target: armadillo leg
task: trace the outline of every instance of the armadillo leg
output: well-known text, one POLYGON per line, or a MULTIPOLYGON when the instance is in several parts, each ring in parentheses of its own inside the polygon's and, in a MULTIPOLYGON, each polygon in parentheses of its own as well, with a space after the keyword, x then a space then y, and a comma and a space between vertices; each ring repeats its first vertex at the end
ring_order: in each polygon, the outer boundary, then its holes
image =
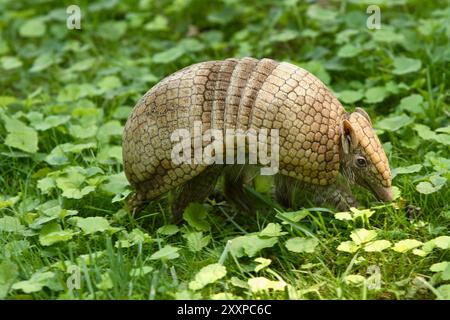
POLYGON ((294 208, 294 194, 297 189, 299 185, 299 180, 280 174, 275 175, 275 189, 274 194, 275 200, 285 208, 294 208))
POLYGON ((175 193, 172 205, 172 212, 174 220, 177 222, 181 220, 184 209, 192 202, 201 202, 212 193, 219 177, 223 170, 223 166, 219 165, 212 165, 208 167, 201 173, 176 190, 175 193))
POLYGON ((335 183, 325 187, 321 187, 320 192, 316 192, 315 201, 318 205, 323 204, 329 204, 333 206, 338 210, 342 211, 347 210, 351 207, 358 207, 359 205, 357 201, 354 198, 348 186, 343 182, 338 179, 335 183))
POLYGON ((130 210, 133 214, 142 210, 143 210, 146 205, 146 202, 143 200, 141 200, 145 197, 142 196, 137 192, 136 191, 128 201, 127 203, 130 210))
POLYGON ((226 168, 224 176, 224 194, 228 202, 237 209, 251 214, 255 214, 255 209, 250 198, 246 193, 244 187, 244 183, 246 179, 246 175, 248 168, 245 166, 241 166, 237 165, 235 166, 231 166, 226 168))

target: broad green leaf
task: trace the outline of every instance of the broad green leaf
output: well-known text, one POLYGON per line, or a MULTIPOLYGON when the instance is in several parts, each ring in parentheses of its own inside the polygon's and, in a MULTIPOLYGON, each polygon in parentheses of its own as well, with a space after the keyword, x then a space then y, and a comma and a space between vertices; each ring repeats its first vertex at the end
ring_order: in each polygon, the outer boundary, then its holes
POLYGON ((17 233, 22 233, 25 229, 25 228, 21 223, 19 219, 20 218, 4 215, 6 216, 1 217, 0 220, 0 231, 6 232, 17 233))
POLYGON ((445 249, 450 249, 450 236, 442 236, 438 237, 433 240, 435 244, 438 248, 445 249))
POLYGON ((6 96, 2 95, 4 96, 0 96, 0 107, 6 107, 16 102, 17 100, 17 98, 12 96, 6 96))
POLYGON ((101 290, 109 290, 113 288, 113 283, 110 275, 108 274, 110 273, 105 273, 100 275, 100 282, 96 283, 96 287, 101 290))
POLYGON ((335 218, 338 220, 347 221, 345 220, 349 221, 354 219, 353 218, 350 212, 339 212, 335 214, 335 218))
POLYGON ((402 110, 411 112, 415 114, 419 114, 424 111, 423 110, 422 106, 423 98, 421 95, 416 94, 412 94, 412 95, 402 98, 400 102, 399 109, 402 110))
POLYGON ((351 58, 356 56, 362 52, 363 51, 361 47, 353 45, 354 44, 349 43, 345 45, 338 50, 337 55, 338 56, 342 58, 351 58))
POLYGON ((304 252, 308 253, 312 253, 316 250, 315 249, 319 243, 317 239, 313 238, 306 238, 296 237, 288 240, 285 245, 288 250, 293 252, 300 253, 304 252))
POLYGON ((276 237, 281 236, 287 234, 287 232, 282 232, 281 229, 282 231, 281 225, 280 225, 277 223, 270 223, 258 234, 262 237, 276 237))
POLYGON ((196 203, 191 203, 184 211, 183 215, 183 219, 188 222, 189 225, 200 231, 208 231, 211 227, 209 223, 206 220, 208 214, 205 208, 202 204, 196 203))
POLYGON ((416 59, 413 59, 405 57, 398 57, 393 60, 394 70, 391 72, 397 75, 402 75, 420 70, 422 64, 420 60, 416 59))
POLYGON ((32 73, 43 71, 55 63, 57 60, 53 54, 49 53, 45 53, 37 57, 29 71, 32 73))
POLYGON ((98 82, 98 85, 101 90, 101 92, 107 92, 107 91, 122 87, 122 83, 120 79, 118 77, 114 76, 107 76, 103 78, 98 82))
POLYGON ((430 271, 435 272, 443 272, 449 265, 450 267, 450 263, 449 261, 446 261, 442 262, 433 264, 430 268, 430 271))
POLYGON ((7 208, 5 207, 10 207, 16 204, 21 198, 21 194, 19 194, 19 195, 11 197, 5 196, 0 195, 0 209, 7 208))
POLYGON ((256 258, 255 260, 258 264, 255 268, 255 272, 258 272, 271 264, 272 260, 268 259, 267 259, 260 257, 261 258, 256 258))
POLYGON ((404 239, 406 240, 402 240, 394 244, 393 250, 400 253, 403 253, 418 247, 422 245, 423 243, 420 241, 413 239, 404 239))
POLYGON ((71 239, 75 233, 71 231, 67 230, 62 230, 61 226, 57 223, 50 223, 52 224, 45 225, 42 229, 39 235, 39 240, 42 246, 49 246, 59 242, 63 242, 67 241, 71 239))
POLYGON ((437 290, 441 296, 443 300, 450 300, 450 284, 444 284, 437 288, 437 290))
POLYGON ((112 120, 104 124, 98 129, 97 136, 98 140, 102 143, 107 143, 110 139, 111 136, 122 136, 124 127, 120 124, 120 122, 116 120, 112 120))
POLYGON ((369 219, 375 212, 374 210, 368 209, 359 209, 352 207, 351 209, 350 207, 350 212, 351 212, 353 216, 353 220, 355 220, 359 218, 363 219, 365 221, 369 219))
POLYGON ((153 56, 153 62, 156 64, 166 64, 174 61, 180 58, 185 52, 184 48, 183 48, 179 46, 174 46, 174 47, 158 53, 153 56))
POLYGON ((159 260, 157 259, 165 260, 169 260, 178 258, 180 256, 178 252, 181 249, 170 245, 167 245, 162 248, 151 255, 149 259, 152 260, 159 260))
POLYGON ((257 278, 252 278, 248 280, 248 285, 250 289, 252 292, 265 291, 271 290, 278 291, 283 291, 285 288, 287 284, 283 281, 276 281, 270 280, 264 277, 255 277, 257 278))
POLYGON ((273 179, 271 176, 267 176, 259 175, 255 177, 254 182, 254 186, 256 191, 263 194, 267 194, 270 193, 273 187, 273 179))
POLYGON ((449 249, 450 247, 450 237, 448 236, 441 236, 428 241, 424 244, 422 249, 426 251, 426 252, 430 252, 436 247, 440 248, 441 249, 449 249))
POLYGON ((316 20, 324 22, 328 22, 333 21, 335 20, 338 13, 337 11, 329 10, 325 9, 322 7, 316 4, 313 4, 309 5, 306 13, 308 17, 314 20, 316 20))
POLYGON ((385 87, 377 86, 368 89, 365 94, 365 102, 371 104, 379 103, 381 102, 387 97, 388 93, 385 87))
MULTIPOLYGON (((142 231, 136 228, 134 229, 133 229, 131 233, 127 234, 125 232, 125 237, 115 242, 115 247, 127 248, 131 247, 135 245, 139 245, 145 243, 150 243, 152 240, 150 236, 142 231)), ((113 229, 115 228, 110 228, 113 229)))
MULTIPOLYGON (((204 50, 205 46, 203 43, 198 40, 194 38, 186 38, 181 40, 178 44, 185 52, 196 52, 204 50)), ((145 78, 145 81, 154 80, 156 81, 158 79, 152 79, 151 74, 150 76, 145 78)))
POLYGON ((436 186, 431 183, 427 181, 422 181, 416 185, 416 190, 421 193, 424 194, 430 194, 440 190, 442 187, 442 185, 440 185, 436 186))
POLYGON ((401 194, 401 190, 396 186, 392 186, 392 196, 393 200, 396 200, 400 198, 401 194))
POLYGON ((49 116, 44 119, 43 115, 41 113, 37 112, 30 112, 27 117, 30 121, 31 126, 33 126, 36 130, 40 131, 44 131, 49 129, 55 127, 59 126, 68 122, 71 118, 70 116, 56 115, 49 116))
POLYGON ((45 34, 46 30, 46 26, 42 18, 36 18, 34 19, 29 19, 25 20, 24 24, 21 25, 19 29, 19 34, 23 37, 41 37, 45 34))
POLYGON ((450 145, 450 135, 446 134, 438 134, 430 129, 430 128, 424 125, 420 124, 414 124, 414 129, 422 139, 427 140, 434 140, 438 142, 446 145, 450 145))
POLYGON ((95 64, 97 60, 94 58, 89 58, 82 60, 75 63, 68 69, 68 71, 73 72, 80 72, 88 70, 92 68, 95 64))
POLYGON ((113 116, 113 118, 118 119, 127 119, 130 114, 131 114, 132 110, 132 108, 130 107, 119 107, 114 111, 113 116))
POLYGON ((163 31, 168 30, 168 20, 165 16, 161 15, 156 15, 153 20, 144 25, 144 30, 153 31, 163 31))
POLYGON ((34 273, 30 279, 25 281, 21 281, 14 284, 12 287, 13 290, 21 290, 26 293, 31 293, 41 291, 44 286, 49 286, 50 282, 50 280, 54 278, 55 274, 54 272, 36 272, 38 273, 34 273))
POLYGON ((415 173, 419 172, 422 168, 423 166, 420 164, 416 164, 412 165, 409 166, 393 168, 391 171, 392 173, 392 178, 395 178, 397 175, 402 174, 406 174, 415 173))
POLYGON ((57 145, 50 153, 45 159, 46 162, 54 166, 66 164, 68 163, 68 158, 69 154, 73 153, 74 154, 80 154, 83 150, 97 147, 97 144, 95 143, 75 144, 67 143, 65 144, 57 145))
POLYGON ((98 26, 97 33, 98 36, 106 40, 113 41, 117 41, 124 36, 127 30, 127 23, 124 21, 107 21, 103 23, 102 23, 98 26))
POLYGON ((106 182, 102 184, 100 188, 101 190, 110 194, 119 194, 125 191, 126 189, 129 185, 129 183, 123 171, 119 173, 111 175, 105 176, 106 180, 106 182))
POLYGON ((352 232, 350 236, 353 241, 358 245, 369 242, 376 238, 377 234, 376 231, 372 230, 368 230, 363 228, 356 230, 352 232))
POLYGON ((227 272, 226 268, 222 265, 215 263, 216 264, 211 264, 202 268, 195 276, 194 280, 189 283, 189 289, 193 290, 197 290, 201 289, 207 285, 215 282, 225 276, 227 272))
MULTIPOLYGON (((57 101, 62 103, 67 102, 76 101, 82 98, 93 96, 97 95, 99 93, 94 85, 89 83, 83 83, 81 84, 75 83, 68 84, 60 90, 57 97, 57 101)), ((86 112, 87 110, 83 110, 86 112)))
POLYGON ((340 243, 340 244, 337 248, 337 250, 345 252, 352 253, 356 252, 359 248, 359 246, 352 241, 347 241, 340 243))
POLYGON ((10 261, 6 260, 5 260, 0 263, 0 300, 1 300, 5 299, 11 287, 15 281, 18 275, 18 268, 16 264, 10 261))
MULTIPOLYGON (((3 250, 3 257, 6 258, 12 258, 21 256, 23 252, 30 248, 30 243, 26 240, 13 240, 4 245, 3 250)), ((1 279, 0 282, 1 284, 1 279)))
POLYGON ((22 66, 23 64, 21 60, 16 57, 10 56, 5 56, 0 58, 0 63, 3 69, 6 70, 10 70, 18 68, 22 66))
POLYGON ((130 274, 131 277, 142 277, 150 273, 154 270, 154 268, 150 266, 141 266, 143 267, 133 268, 131 269, 130 274))
MULTIPOLYGON (((308 216, 309 212, 310 211, 304 210, 298 210, 300 211, 285 212, 277 214, 280 218, 285 218, 290 221, 294 222, 298 222, 308 216)), ((286 221, 281 222, 284 224, 285 224, 289 223, 286 221)))
POLYGON ((347 104, 352 104, 356 102, 361 100, 364 96, 362 92, 361 91, 351 90, 345 90, 338 93, 338 96, 341 101, 347 104))
POLYGON ((37 152, 38 148, 38 135, 36 131, 32 128, 25 125, 22 121, 9 117, 3 114, 1 116, 4 122, 6 130, 9 132, 5 140, 5 144, 11 147, 16 148, 22 150, 26 152, 33 153, 37 152))
MULTIPOLYGON (((448 134, 450 134, 450 125, 447 125, 449 126, 439 128, 434 131, 439 132, 440 132, 448 134)), ((1 106, 1 102, 0 104, 1 106)))
POLYGON ((98 129, 99 128, 95 125, 88 126, 86 127, 78 125, 71 125, 69 128, 69 133, 75 138, 81 139, 85 139, 93 137, 96 135, 98 129))
POLYGON ((382 29, 372 31, 371 33, 373 37, 373 38, 376 42, 395 43, 400 43, 404 41, 405 37, 400 33, 395 31, 395 30, 387 28, 380 28, 382 29))
POLYGON ((404 114, 397 116, 392 116, 385 118, 380 121, 376 122, 376 127, 384 130, 391 131, 396 131, 403 127, 413 123, 414 119, 404 114))
POLYGON ((77 217, 76 220, 76 225, 86 234, 92 234, 97 232, 101 233, 111 229, 111 227, 107 219, 106 219, 102 217, 89 217, 85 218, 77 217))
POLYGON ((109 145, 105 145, 107 146, 102 146, 100 151, 97 155, 97 159, 100 163, 105 164, 111 164, 116 163, 111 161, 118 161, 116 162, 121 163, 123 162, 122 153, 122 148, 123 147, 115 145, 113 146, 109 145))
POLYGON ((444 281, 450 280, 450 265, 449 263, 443 272, 441 276, 444 281))
POLYGON ((173 235, 179 232, 179 230, 178 226, 171 224, 169 225, 165 225, 157 229, 157 233, 164 235, 169 236, 173 235))
POLYGON ((270 238, 262 238, 255 234, 251 234, 249 235, 241 236, 233 239, 231 245, 230 250, 233 255, 237 257, 241 257, 245 255, 249 257, 253 257, 260 251, 265 248, 271 247, 277 243, 278 241, 276 237, 270 238))
POLYGON ((287 29, 286 29, 279 32, 277 32, 269 37, 269 41, 274 42, 282 42, 284 43, 292 40, 298 37, 299 36, 299 32, 297 30, 287 29))
POLYGON ((67 198, 74 199, 81 199, 86 195, 92 192, 96 189, 94 186, 82 186, 86 178, 85 176, 77 172, 70 172, 64 177, 59 177, 55 180, 57 187, 63 191, 62 195, 67 198))
POLYGON ((205 236, 204 237, 202 232, 190 232, 182 236, 186 239, 189 250, 193 252, 198 252, 208 245, 211 239, 210 235, 205 236))
POLYGON ((364 250, 367 252, 380 252, 390 247, 391 247, 391 243, 389 241, 385 240, 377 240, 367 244, 364 246, 364 250))

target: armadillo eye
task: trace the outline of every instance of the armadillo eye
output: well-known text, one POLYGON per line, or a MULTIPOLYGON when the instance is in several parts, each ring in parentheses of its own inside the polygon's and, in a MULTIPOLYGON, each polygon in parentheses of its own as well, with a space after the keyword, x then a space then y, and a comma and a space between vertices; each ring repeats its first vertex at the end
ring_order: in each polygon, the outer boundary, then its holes
POLYGON ((365 158, 363 157, 358 157, 356 160, 357 165, 360 167, 365 167, 367 164, 367 162, 365 158))

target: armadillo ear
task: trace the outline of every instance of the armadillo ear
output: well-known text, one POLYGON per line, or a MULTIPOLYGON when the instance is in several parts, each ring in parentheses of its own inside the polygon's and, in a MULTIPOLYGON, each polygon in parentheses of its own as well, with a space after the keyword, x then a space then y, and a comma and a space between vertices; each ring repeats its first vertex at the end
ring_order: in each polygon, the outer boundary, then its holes
POLYGON ((350 122, 346 119, 345 119, 341 122, 340 126, 341 136, 341 143, 343 150, 345 154, 349 154, 351 152, 352 148, 356 141, 355 139, 355 135, 354 130, 350 122))
POLYGON ((360 114, 365 117, 368 122, 372 125, 372 123, 370 117, 367 112, 363 109, 359 107, 357 107, 355 108, 355 112, 356 112, 360 114))

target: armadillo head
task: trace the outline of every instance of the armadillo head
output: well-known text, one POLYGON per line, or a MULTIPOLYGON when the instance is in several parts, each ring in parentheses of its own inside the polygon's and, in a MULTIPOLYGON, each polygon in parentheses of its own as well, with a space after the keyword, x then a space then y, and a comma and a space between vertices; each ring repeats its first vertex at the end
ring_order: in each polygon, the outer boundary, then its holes
POLYGON ((371 121, 367 113, 362 108, 356 108, 355 112, 351 113, 347 118, 343 120, 340 126, 341 136, 341 165, 342 171, 349 180, 358 184, 369 190, 381 201, 392 201, 391 176, 388 160, 379 140, 372 127, 371 121))

